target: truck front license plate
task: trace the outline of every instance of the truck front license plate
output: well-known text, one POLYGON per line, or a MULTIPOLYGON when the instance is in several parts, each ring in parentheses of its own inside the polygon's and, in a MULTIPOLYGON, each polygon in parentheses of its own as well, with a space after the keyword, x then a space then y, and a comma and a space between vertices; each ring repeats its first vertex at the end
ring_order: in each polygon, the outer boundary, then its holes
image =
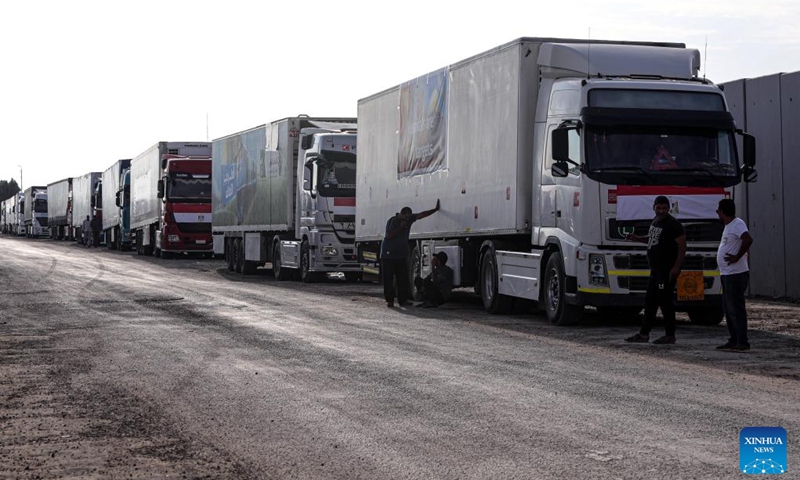
POLYGON ((201 245, 206 244, 206 240, 196 240, 196 244, 201 245))

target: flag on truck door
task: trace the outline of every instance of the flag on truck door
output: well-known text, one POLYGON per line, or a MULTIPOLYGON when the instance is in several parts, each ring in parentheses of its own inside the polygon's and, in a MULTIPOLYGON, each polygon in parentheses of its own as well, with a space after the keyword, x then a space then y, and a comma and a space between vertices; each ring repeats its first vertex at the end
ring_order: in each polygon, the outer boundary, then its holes
POLYGON ((653 206, 656 196, 663 195, 669 198, 671 207, 670 212, 675 218, 686 220, 717 219, 716 209, 720 200, 731 195, 721 187, 715 187, 707 188, 703 187, 645 186, 619 186, 614 190, 609 190, 609 199, 611 204, 615 193, 617 206, 617 220, 645 220, 654 218, 653 206))

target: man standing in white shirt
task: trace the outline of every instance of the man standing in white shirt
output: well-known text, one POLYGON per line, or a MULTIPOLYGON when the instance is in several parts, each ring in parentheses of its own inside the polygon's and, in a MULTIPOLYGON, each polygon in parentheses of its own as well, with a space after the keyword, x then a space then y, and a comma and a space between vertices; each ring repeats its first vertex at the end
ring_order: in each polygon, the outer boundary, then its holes
POLYGON ((745 305, 745 293, 749 285, 749 270, 747 258, 747 253, 753 241, 744 221, 736 217, 735 202, 731 199, 724 199, 719 202, 717 211, 719 218, 725 225, 717 254, 717 261, 720 272, 723 291, 723 306, 730 335, 729 340, 716 348, 722 350, 745 351, 751 349, 747 336, 747 317, 745 305))

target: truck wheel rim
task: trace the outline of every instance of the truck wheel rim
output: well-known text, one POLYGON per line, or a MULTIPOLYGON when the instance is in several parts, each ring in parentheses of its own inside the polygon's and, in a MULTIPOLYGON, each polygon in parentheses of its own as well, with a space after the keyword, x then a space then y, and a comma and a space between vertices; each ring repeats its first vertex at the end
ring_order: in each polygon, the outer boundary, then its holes
POLYGON ((548 295, 548 307, 551 311, 555 311, 558 309, 560 296, 560 288, 558 276, 558 272, 554 269, 550 269, 550 278, 548 282, 547 297, 548 295))

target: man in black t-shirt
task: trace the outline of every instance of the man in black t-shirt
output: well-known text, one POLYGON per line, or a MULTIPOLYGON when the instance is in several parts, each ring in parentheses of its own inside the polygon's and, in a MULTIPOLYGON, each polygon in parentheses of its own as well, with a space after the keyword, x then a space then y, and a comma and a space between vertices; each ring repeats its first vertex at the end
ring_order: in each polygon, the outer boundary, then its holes
POLYGON ((644 321, 639 333, 624 340, 628 342, 639 343, 649 343, 649 334, 652 328, 658 308, 660 307, 665 321, 665 335, 655 340, 653 344, 675 344, 675 310, 673 299, 677 278, 680 273, 686 250, 686 238, 682 224, 670 214, 670 202, 666 196, 658 196, 654 203, 655 217, 650 226, 647 236, 627 234, 626 240, 648 243, 647 254, 650 267, 650 274, 646 293, 644 321))
POLYGON ((431 215, 439 210, 440 203, 438 199, 435 208, 414 214, 411 208, 406 206, 400 212, 388 220, 386 226, 386 233, 381 244, 380 257, 380 268, 387 307, 393 307, 395 295, 400 306, 407 306, 410 295, 408 259, 409 255, 409 238, 411 225, 416 221, 431 215), (397 289, 393 288, 396 283, 397 289))

